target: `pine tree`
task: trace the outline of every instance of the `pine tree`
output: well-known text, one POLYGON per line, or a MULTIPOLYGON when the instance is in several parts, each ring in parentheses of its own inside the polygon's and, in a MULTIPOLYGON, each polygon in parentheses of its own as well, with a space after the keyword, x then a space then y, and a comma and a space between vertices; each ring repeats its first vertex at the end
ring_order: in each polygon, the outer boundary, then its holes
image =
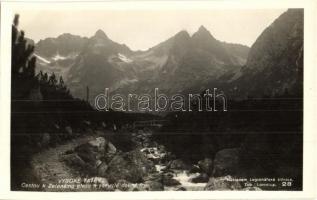
POLYGON ((35 75, 36 59, 36 57, 32 57, 28 63, 28 65, 26 69, 25 69, 27 77, 33 78, 35 75))
POLYGON ((53 72, 49 79, 48 83, 50 84, 48 85, 55 86, 56 86, 57 82, 56 77, 54 72, 53 72))

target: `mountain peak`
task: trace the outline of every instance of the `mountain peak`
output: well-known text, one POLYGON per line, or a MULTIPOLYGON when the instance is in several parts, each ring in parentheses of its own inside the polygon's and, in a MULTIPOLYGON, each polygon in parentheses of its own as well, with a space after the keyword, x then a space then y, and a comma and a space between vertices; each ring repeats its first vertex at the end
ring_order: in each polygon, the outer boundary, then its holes
POLYGON ((183 30, 179 32, 173 37, 179 39, 181 39, 179 38, 186 39, 190 38, 190 36, 188 32, 184 30, 183 30))
POLYGON ((192 37, 195 38, 199 37, 200 39, 200 37, 205 38, 210 38, 208 37, 214 38, 208 30, 202 25, 201 25, 198 30, 198 31, 194 33, 192 37))
POLYGON ((94 36, 94 37, 103 38, 108 38, 104 31, 100 29, 98 30, 97 30, 94 36))
POLYGON ((198 30, 198 32, 210 32, 202 25, 201 25, 198 30))
POLYGON ((73 35, 69 33, 64 33, 60 35, 56 38, 65 38, 74 37, 72 36, 76 37, 76 35, 73 35))

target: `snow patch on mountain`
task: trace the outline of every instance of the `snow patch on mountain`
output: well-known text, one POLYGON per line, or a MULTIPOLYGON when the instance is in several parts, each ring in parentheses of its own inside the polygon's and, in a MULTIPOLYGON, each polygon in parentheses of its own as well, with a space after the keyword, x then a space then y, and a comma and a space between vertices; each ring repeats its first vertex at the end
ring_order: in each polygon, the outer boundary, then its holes
POLYGON ((118 55, 119 59, 123 61, 124 62, 129 63, 133 62, 133 60, 120 53, 118 53, 118 55))
POLYGON ((44 63, 48 64, 52 63, 50 61, 34 53, 34 56, 38 59, 44 63))
POLYGON ((62 56, 57 53, 52 59, 55 61, 62 60, 64 60, 68 58, 64 56, 62 56))

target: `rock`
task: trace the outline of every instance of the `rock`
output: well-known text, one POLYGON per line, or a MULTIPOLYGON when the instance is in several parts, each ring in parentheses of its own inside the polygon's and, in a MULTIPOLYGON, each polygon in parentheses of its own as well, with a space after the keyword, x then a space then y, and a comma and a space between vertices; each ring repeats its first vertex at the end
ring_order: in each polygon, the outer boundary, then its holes
POLYGON ((116 147, 110 142, 108 141, 106 149, 106 153, 109 154, 115 154, 117 151, 116 147))
POLYGON ((241 190, 242 188, 239 182, 232 181, 232 177, 230 176, 223 176, 225 177, 220 177, 214 178, 216 177, 211 177, 208 182, 204 189, 205 190, 210 190, 214 191, 221 190, 219 191, 226 190, 241 190))
POLYGON ((164 173, 163 177, 168 178, 173 178, 174 176, 173 172, 174 173, 173 171, 169 171, 169 172, 164 173))
POLYGON ((182 184, 178 181, 170 177, 166 176, 164 176, 163 179, 163 184, 166 186, 175 186, 180 185, 182 184))
POLYGON ((62 155, 61 160, 64 161, 67 165, 75 168, 80 169, 84 168, 86 165, 84 161, 75 153, 72 154, 62 155))
POLYGON ((79 146, 75 148, 75 152, 86 162, 94 166, 96 165, 97 160, 106 160, 110 161, 114 155, 117 151, 114 145, 113 144, 102 137, 97 137, 97 138, 79 146))
POLYGON ((189 171, 190 174, 195 173, 201 173, 202 171, 198 166, 194 165, 193 165, 191 169, 189 171))
POLYGON ((213 176, 217 177, 221 176, 230 175, 234 175, 237 173, 237 169, 239 164, 239 160, 240 152, 239 148, 234 148, 230 149, 224 149, 216 153, 215 157, 214 162, 213 176))
POLYGON ((170 169, 179 169, 183 170, 191 168, 190 167, 184 163, 181 159, 175 159, 177 160, 173 160, 168 163, 167 167, 170 169))
POLYGON ((139 151, 145 154, 147 158, 155 163, 159 163, 160 159, 161 161, 162 159, 165 155, 164 153, 159 152, 157 148, 156 147, 153 147, 149 148, 143 148, 139 151))
POLYGON ((143 180, 149 173, 150 172, 155 170, 154 165, 151 161, 148 160, 142 153, 137 150, 133 150, 135 151, 125 152, 127 153, 116 154, 109 163, 108 166, 107 174, 106 176, 110 182, 116 182, 116 180, 123 179, 128 181, 132 183, 139 183, 143 181, 143 180))
POLYGON ((144 183, 148 186, 148 190, 151 191, 163 191, 164 189, 164 187, 162 183, 158 181, 147 181, 144 183))
POLYGON ((163 172, 166 173, 174 173, 174 171, 173 170, 166 167, 160 170, 163 172))
POLYGON ((205 173, 209 175, 212 175, 213 165, 213 163, 211 159, 207 158, 203 159, 205 160, 200 160, 198 163, 199 168, 205 173))
POLYGON ((96 167, 99 167, 102 163, 102 161, 101 160, 97 160, 96 163, 96 167))
POLYGON ((94 140, 89 141, 88 144, 92 146, 97 148, 99 152, 104 153, 105 151, 106 142, 105 138, 101 137, 99 137, 94 140))
POLYGON ((200 174, 197 176, 193 178, 191 178, 190 182, 195 183, 207 183, 209 179, 209 176, 205 173, 201 173, 203 174, 200 174))
POLYGON ((182 187, 180 187, 175 190, 177 191, 186 191, 186 188, 182 187))
POLYGON ((97 168, 97 172, 98 176, 105 177, 107 173, 108 165, 104 162, 100 164, 97 168))
POLYGON ((96 158, 100 156, 96 156, 99 154, 97 146, 93 146, 88 143, 84 143, 86 144, 79 145, 79 146, 75 148, 75 152, 81 157, 81 159, 90 164, 91 164, 93 167, 98 159, 96 158))
POLYGON ((152 172, 154 173, 150 173, 147 177, 144 178, 145 181, 155 181, 162 182, 162 177, 163 177, 161 173, 156 172, 152 172))

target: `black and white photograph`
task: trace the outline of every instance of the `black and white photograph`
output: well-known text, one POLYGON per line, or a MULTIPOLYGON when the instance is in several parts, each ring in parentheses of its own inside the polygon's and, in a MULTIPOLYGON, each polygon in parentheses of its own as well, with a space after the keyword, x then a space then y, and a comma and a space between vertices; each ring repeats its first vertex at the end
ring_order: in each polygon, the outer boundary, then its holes
POLYGON ((306 67, 304 45, 304 26, 306 9, 302 7, 214 8, 165 7, 160 9, 146 9, 141 7, 132 9, 117 9, 116 4, 112 7, 71 9, 52 9, 48 3, 40 8, 26 9, 21 6, 13 10, 7 19, 10 24, 10 34, 7 39, 12 47, 7 50, 11 60, 6 67, 10 73, 1 75, 11 77, 7 84, 10 89, 9 123, 10 191, 47 192, 105 192, 109 193, 128 192, 176 191, 181 194, 188 191, 303 191, 304 167, 304 96, 304 74, 306 67))

